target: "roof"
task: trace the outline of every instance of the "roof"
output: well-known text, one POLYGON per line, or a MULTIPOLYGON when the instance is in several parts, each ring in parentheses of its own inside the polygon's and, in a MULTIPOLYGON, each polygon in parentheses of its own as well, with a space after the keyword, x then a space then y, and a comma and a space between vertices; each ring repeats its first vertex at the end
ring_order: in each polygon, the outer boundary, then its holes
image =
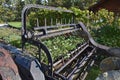
POLYGON ((120 0, 100 0, 99 2, 90 7, 89 6, 89 10, 95 12, 101 9, 108 9, 106 10, 111 11, 116 13, 120 12, 120 0))

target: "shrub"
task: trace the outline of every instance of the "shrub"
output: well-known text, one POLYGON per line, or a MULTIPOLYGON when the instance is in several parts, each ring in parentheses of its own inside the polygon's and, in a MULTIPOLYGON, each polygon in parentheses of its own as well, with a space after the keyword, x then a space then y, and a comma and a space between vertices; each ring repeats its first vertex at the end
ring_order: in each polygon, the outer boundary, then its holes
POLYGON ((116 26, 112 26, 109 25, 102 27, 98 29, 95 33, 96 38, 97 42, 98 42, 105 45, 113 47, 120 47, 120 40, 119 42, 120 38, 120 29, 116 26))

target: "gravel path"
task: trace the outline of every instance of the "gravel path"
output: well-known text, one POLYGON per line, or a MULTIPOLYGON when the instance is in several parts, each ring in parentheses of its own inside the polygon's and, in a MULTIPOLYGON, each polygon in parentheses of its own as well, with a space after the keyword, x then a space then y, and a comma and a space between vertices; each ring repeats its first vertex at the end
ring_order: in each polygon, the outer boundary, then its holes
POLYGON ((9 25, 7 24, 0 24, 0 28, 3 27, 7 27, 9 25))

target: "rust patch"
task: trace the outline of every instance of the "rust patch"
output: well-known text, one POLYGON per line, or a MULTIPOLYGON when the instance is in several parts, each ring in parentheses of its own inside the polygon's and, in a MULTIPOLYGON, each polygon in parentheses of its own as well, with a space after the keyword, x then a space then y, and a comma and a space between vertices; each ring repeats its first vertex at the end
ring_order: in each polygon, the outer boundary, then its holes
POLYGON ((3 80, 13 80, 12 77, 15 76, 19 75, 18 69, 12 58, 12 57, 9 52, 10 51, 5 50, 4 48, 0 48, 0 75, 1 75, 3 80), (11 73, 12 73, 12 74, 11 75, 11 73), (14 74, 14 75, 13 76, 13 74, 14 74))

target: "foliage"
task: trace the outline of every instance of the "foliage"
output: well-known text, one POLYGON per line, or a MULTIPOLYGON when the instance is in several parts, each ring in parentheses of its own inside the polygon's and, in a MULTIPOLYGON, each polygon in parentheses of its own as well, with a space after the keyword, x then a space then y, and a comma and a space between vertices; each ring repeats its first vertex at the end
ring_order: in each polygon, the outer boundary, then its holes
MULTIPOLYGON (((22 0, 17 0, 15 6, 14 10, 15 20, 13 21, 21 21, 21 16, 22 10, 25 4, 24 3, 22 0)), ((27 0, 25 0, 25 1, 26 1, 27 0)))
POLYGON ((13 13, 15 12, 11 8, 9 5, 10 5, 8 0, 8 2, 1 1, 0 3, 3 3, 0 5, 0 14, 2 14, 2 15, 0 15, 0 23, 5 22, 7 23, 8 21, 11 21, 15 19, 15 15, 13 13), (8 4, 9 4, 9 5, 8 4))
POLYGON ((102 9, 98 11, 95 15, 95 19, 91 18, 94 20, 95 20, 95 26, 102 26, 100 27, 110 24, 108 25, 112 26, 112 24, 114 21, 114 13, 112 12, 107 11, 109 10, 102 9))
POLYGON ((74 6, 72 7, 76 6, 75 7, 82 9, 82 10, 87 9, 91 6, 97 3, 99 0, 75 0, 74 6))
MULTIPOLYGON (((8 9, 4 10, 4 15, 3 20, 8 22, 9 21, 13 21, 14 20, 16 16, 14 14, 12 10, 8 9)), ((5 8, 4 7, 4 9, 5 9, 5 8)))
POLYGON ((48 0, 48 5, 55 6, 62 6, 63 4, 63 0, 48 0))
POLYGON ((80 21, 84 23, 88 23, 89 19, 89 11, 87 10, 81 10, 77 8, 73 7, 70 9, 74 12, 76 19, 76 21, 79 22, 80 21))
MULTIPOLYGON (((59 58, 61 57, 68 58, 69 56, 70 55, 66 53, 68 53, 77 47, 77 45, 83 43, 84 41, 85 40, 80 37, 79 38, 79 34, 73 33, 75 34, 70 34, 58 36, 53 38, 53 37, 48 39, 44 39, 40 41, 45 45, 46 45, 46 46, 50 52, 52 57, 53 61, 55 61, 59 58)), ((28 52, 37 57, 38 57, 38 53, 37 55, 38 52, 37 49, 38 51, 37 47, 30 45, 26 44, 27 48, 26 48, 28 52)), ((43 60, 46 64, 47 62, 47 58, 44 52, 42 50, 42 55, 41 53, 42 57, 42 62, 43 60)))
POLYGON ((67 58, 68 54, 65 54, 72 50, 76 48, 77 44, 83 43, 84 40, 78 36, 80 35, 75 33, 71 35, 66 35, 60 36, 53 38, 43 41, 43 42, 48 48, 52 54, 53 61, 54 59, 55 61, 58 57, 63 56, 65 57, 66 56, 67 58))
POLYGON ((113 47, 120 47, 120 40, 119 42, 120 38, 120 29, 116 26, 108 26, 110 25, 99 28, 95 33, 96 38, 97 36, 96 41, 97 41, 102 44, 113 47))
POLYGON ((47 2, 48 5, 56 6, 67 7, 65 8, 75 7, 79 8, 83 10, 83 9, 87 9, 92 5, 99 1, 100 0, 48 0, 48 4, 47 2))
MULTIPOLYGON (((61 19, 63 24, 64 23, 67 22, 65 23, 70 23, 72 20, 72 14, 68 14, 64 12, 58 11, 60 12, 56 11, 42 10, 34 10, 32 11, 31 11, 27 18, 28 22, 30 26, 35 26, 33 27, 37 26, 37 19, 39 23, 39 26, 44 26, 45 24, 45 19, 46 17, 46 21, 47 25, 52 25, 61 24, 61 19), (52 20, 52 24, 51 22, 52 20), (56 22, 57 20, 57 24, 56 22)), ((62 8, 65 10, 66 10, 66 8, 62 8)), ((60 6, 59 8, 61 8, 60 6)))
POLYGON ((86 9, 90 6, 99 1, 97 0, 1 0, 0 3, 1 4, 2 4, 1 6, 0 4, 0 14, 4 14, 5 15, 1 15, 0 18, 0 23, 3 22, 5 22, 5 18, 6 20, 11 22, 12 21, 20 21, 21 19, 21 12, 23 8, 24 5, 29 4, 41 4, 45 5, 58 6, 69 8, 71 7, 75 7, 79 8, 83 10, 84 9, 86 9), (6 5, 3 6, 3 3, 4 4, 6 5))
POLYGON ((16 30, 17 29, 7 28, 0 28, 0 34, 1 32, 0 37, 1 40, 4 40, 5 43, 8 43, 14 45, 12 46, 20 47, 21 45, 21 40, 20 31, 16 30))
POLYGON ((109 24, 111 27, 113 23, 117 21, 115 21, 114 13, 112 12, 107 11, 109 10, 102 9, 95 13, 94 13, 91 11, 85 10, 81 10, 77 8, 73 7, 70 9, 74 12, 76 19, 77 22, 82 21, 85 25, 86 23, 86 26, 94 28, 98 28, 109 24))

